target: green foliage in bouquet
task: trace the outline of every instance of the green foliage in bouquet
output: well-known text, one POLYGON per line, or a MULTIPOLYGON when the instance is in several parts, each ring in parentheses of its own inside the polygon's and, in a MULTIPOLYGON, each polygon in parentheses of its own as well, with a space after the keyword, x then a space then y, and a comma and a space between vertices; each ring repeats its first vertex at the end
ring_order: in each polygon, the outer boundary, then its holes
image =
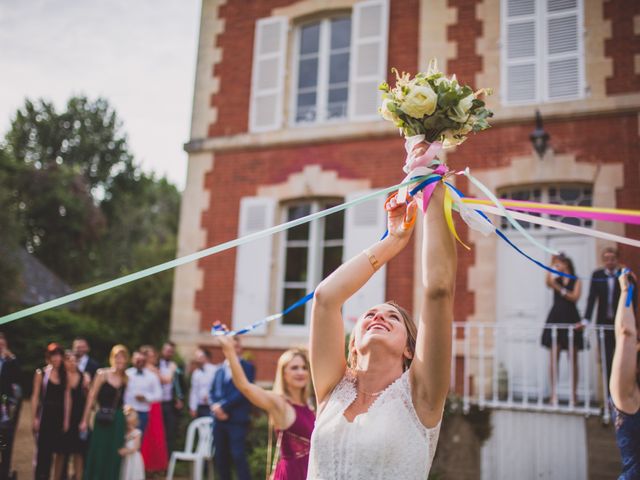
POLYGON ((394 123, 405 137, 424 135, 427 142, 442 141, 445 147, 461 144, 470 132, 477 132, 489 128, 488 118, 494 113, 487 109, 482 98, 492 92, 485 88, 474 93, 471 87, 459 84, 455 76, 448 78, 438 70, 436 61, 432 60, 426 73, 420 72, 412 79, 408 73, 399 74, 396 69, 391 69, 396 75, 396 85, 392 88, 385 82, 378 87, 384 92, 382 103, 379 111, 383 118, 394 123))

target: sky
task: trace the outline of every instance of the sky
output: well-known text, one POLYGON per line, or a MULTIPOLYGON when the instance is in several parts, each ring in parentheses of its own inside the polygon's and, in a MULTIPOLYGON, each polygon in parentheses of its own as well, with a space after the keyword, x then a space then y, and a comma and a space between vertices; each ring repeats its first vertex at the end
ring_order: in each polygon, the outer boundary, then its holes
POLYGON ((181 146, 188 140, 191 111, 199 24, 200 0, 0 0, 0 135, 7 132, 12 115, 24 102, 25 97, 50 99, 60 110, 73 94, 83 94, 90 98, 105 97, 117 111, 128 135, 130 148, 143 170, 167 177, 182 190, 185 184, 187 157, 181 146))

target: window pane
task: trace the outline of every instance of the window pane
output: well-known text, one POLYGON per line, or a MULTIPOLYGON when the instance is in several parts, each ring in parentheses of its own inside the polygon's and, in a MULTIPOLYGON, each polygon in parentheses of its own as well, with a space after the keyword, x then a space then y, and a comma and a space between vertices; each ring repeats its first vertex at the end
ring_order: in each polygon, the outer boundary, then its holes
POLYGON ((318 58, 314 57, 308 59, 300 60, 299 64, 298 83, 298 88, 305 88, 314 87, 317 85, 318 67, 318 58))
MULTIPOLYGON (((309 222, 292 228, 287 231, 287 240, 308 240, 309 236, 309 222)), ((299 204, 301 205, 290 206, 288 209, 287 221, 289 221, 301 218, 310 214, 311 210, 310 204, 299 204)))
POLYGON ((307 278, 307 263, 308 249, 305 247, 288 247, 286 250, 286 266, 285 281, 290 282, 306 282, 307 278))
POLYGON ((331 84, 348 82, 349 76, 349 52, 344 52, 346 53, 332 54, 330 58, 330 74, 329 83, 331 84))
POLYGON ((302 55, 310 53, 318 52, 319 46, 320 24, 318 23, 303 26, 301 30, 300 41, 300 52, 302 55))
POLYGON ((347 113, 347 106, 348 90, 347 86, 342 88, 329 89, 328 110, 328 118, 339 118, 346 117, 347 113))
MULTIPOLYGON (((305 306, 300 306, 282 318, 282 325, 305 325, 305 306)), ((284 308, 289 306, 301 298, 305 296, 306 293, 304 289, 285 289, 284 294, 284 308)))
POLYGON ((314 104, 309 106, 301 106, 299 105, 296 111, 296 122, 311 122, 315 121, 316 115, 315 97, 315 93, 313 94, 314 100, 314 104))
MULTIPOLYGON (((325 217, 325 223, 324 240, 339 240, 343 239, 344 231, 344 210, 325 217)), ((335 205, 327 205, 326 208, 329 208, 335 205)))
POLYGON ((339 246, 334 247, 324 247, 323 264, 323 278, 325 278, 340 266, 342 262, 342 252, 343 248, 339 246))
POLYGON ((331 49, 346 48, 350 47, 351 33, 351 18, 342 18, 340 19, 336 19, 331 22, 331 49))

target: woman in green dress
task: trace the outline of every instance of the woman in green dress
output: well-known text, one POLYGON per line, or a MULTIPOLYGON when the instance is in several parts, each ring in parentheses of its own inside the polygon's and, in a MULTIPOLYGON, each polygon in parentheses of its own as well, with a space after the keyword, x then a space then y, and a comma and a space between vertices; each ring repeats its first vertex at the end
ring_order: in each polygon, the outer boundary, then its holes
POLYGON ((129 353, 126 347, 122 345, 117 345, 112 348, 110 355, 110 368, 99 370, 89 394, 80 428, 80 432, 87 432, 89 416, 96 402, 98 406, 92 431, 84 476, 84 480, 118 480, 120 473, 120 466, 121 458, 118 451, 123 446, 125 438, 125 421, 123 413, 123 398, 127 380, 127 376, 125 372, 129 359, 129 353))

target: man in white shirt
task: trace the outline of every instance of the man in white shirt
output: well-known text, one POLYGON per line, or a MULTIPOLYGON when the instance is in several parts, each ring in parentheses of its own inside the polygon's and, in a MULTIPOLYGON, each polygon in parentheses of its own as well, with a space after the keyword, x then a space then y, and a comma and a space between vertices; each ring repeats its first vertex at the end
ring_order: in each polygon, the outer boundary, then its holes
POLYGON ((128 381, 124 397, 125 404, 130 405, 138 414, 140 423, 139 428, 144 433, 148 419, 148 415, 151 403, 160 401, 162 397, 162 391, 159 377, 145 367, 145 357, 143 353, 139 352, 134 352, 132 359, 133 366, 126 370, 128 381))
POLYGON ((210 392, 213 382, 214 377, 218 367, 210 362, 210 356, 209 352, 199 348, 195 353, 194 362, 196 367, 191 376, 191 386, 189 398, 189 410, 192 418, 201 417, 205 417, 210 415, 210 392))
POLYGON ((167 341, 162 346, 159 364, 159 369, 161 378, 162 396, 162 407, 164 426, 168 452, 172 452, 179 415, 184 405, 184 390, 182 374, 182 370, 173 359, 175 352, 175 343, 167 341))

